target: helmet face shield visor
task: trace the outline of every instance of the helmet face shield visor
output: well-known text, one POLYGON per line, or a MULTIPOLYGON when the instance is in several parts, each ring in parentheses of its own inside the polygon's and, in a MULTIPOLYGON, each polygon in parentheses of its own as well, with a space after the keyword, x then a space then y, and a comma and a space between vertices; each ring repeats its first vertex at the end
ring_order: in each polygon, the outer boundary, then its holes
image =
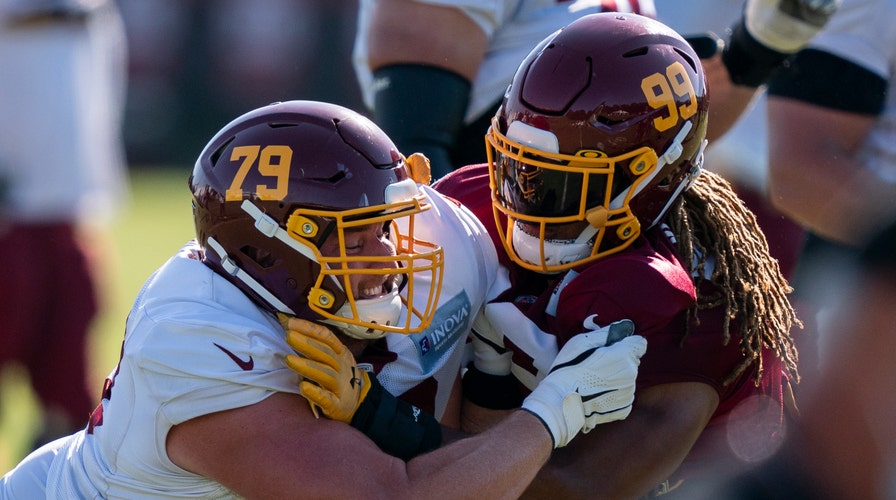
POLYGON ((657 155, 651 148, 643 147, 612 158, 597 150, 582 150, 573 155, 552 152, 516 141, 501 133, 497 121, 494 120, 486 136, 492 198, 496 219, 511 258, 527 268, 542 272, 558 272, 606 254, 600 251, 600 243, 609 227, 622 232, 623 239, 629 241, 635 237, 630 232, 637 227, 627 203, 643 181, 650 179, 657 166, 657 155), (552 226, 587 221, 591 228, 569 242, 580 249, 567 258, 552 256, 545 249, 545 241, 551 241, 552 226), (515 239, 513 232, 519 230, 520 223, 537 226, 533 233, 542 241, 536 258, 522 258, 513 243, 527 239, 518 234, 515 239), (582 257, 581 244, 589 244, 592 250, 582 257), (502 224, 500 214, 515 223, 502 224))

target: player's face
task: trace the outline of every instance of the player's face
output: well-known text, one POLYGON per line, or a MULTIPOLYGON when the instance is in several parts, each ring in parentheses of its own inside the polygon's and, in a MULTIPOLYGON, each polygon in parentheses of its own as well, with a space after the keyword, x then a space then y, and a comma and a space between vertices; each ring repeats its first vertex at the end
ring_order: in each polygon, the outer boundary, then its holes
MULTIPOLYGON (((345 229, 345 252, 348 257, 392 256, 396 255, 396 249, 388 231, 389 223, 377 223, 345 229)), ((400 282, 399 274, 378 275, 364 274, 351 275, 350 280, 354 297, 361 300, 375 298, 382 295, 391 290, 400 282)), ((338 236, 334 233, 329 236, 320 249, 322 255, 331 257, 340 256, 338 236)), ((387 268, 399 268, 395 261, 387 262, 351 262, 347 265, 352 268, 372 267, 387 268)))

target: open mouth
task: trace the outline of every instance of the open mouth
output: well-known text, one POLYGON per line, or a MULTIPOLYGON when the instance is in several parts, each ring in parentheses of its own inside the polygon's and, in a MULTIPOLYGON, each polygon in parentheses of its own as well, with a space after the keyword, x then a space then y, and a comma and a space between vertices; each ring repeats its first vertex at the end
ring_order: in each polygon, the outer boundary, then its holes
POLYGON ((358 299, 372 299, 381 297, 386 295, 390 295, 397 287, 400 277, 397 275, 389 275, 381 285, 372 287, 359 287, 358 299))

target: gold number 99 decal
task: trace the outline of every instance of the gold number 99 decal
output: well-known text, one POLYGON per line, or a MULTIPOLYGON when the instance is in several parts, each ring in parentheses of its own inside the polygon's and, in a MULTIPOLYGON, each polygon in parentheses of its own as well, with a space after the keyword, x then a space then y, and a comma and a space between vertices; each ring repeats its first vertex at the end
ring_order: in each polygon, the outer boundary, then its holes
POLYGON ((260 184, 254 187, 254 191, 261 200, 282 200, 287 196, 292 153, 291 147, 279 145, 269 145, 262 149, 258 146, 238 146, 233 148, 230 160, 237 161, 242 157, 242 162, 232 182, 225 195, 226 201, 238 201, 242 199, 243 191, 243 184, 251 168, 257 163, 258 171, 262 176, 276 178, 275 187, 260 184))
POLYGON ((657 130, 662 132, 671 128, 677 124, 680 119, 685 120, 697 113, 697 103, 695 91, 683 65, 679 61, 667 66, 665 75, 658 73, 652 74, 642 80, 641 86, 648 103, 652 108, 657 109, 664 107, 668 110, 668 116, 655 118, 654 124, 657 130), (676 97, 688 98, 688 104, 676 106, 676 97))

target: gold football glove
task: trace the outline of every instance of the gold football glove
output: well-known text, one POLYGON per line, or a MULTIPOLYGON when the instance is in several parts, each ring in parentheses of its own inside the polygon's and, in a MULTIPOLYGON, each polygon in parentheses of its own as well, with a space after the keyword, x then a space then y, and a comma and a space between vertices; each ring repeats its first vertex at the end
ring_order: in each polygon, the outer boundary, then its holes
POLYGON ((438 447, 442 439, 441 427, 433 416, 406 402, 397 399, 382 387, 376 378, 359 369, 352 354, 327 327, 308 321, 280 314, 278 318, 286 331, 286 341, 299 355, 287 355, 285 364, 304 378, 300 383, 301 394, 310 402, 313 411, 318 415, 318 408, 327 417, 347 423, 364 433, 386 453, 407 460, 438 447))
POLYGON ((370 390, 371 380, 367 372, 358 368, 353 355, 332 332, 329 328, 303 319, 281 315, 280 319, 286 331, 286 342, 300 355, 290 354, 285 357, 288 367, 303 377, 300 386, 301 395, 311 403, 316 415, 318 409, 330 419, 351 423, 352 418, 370 390))

